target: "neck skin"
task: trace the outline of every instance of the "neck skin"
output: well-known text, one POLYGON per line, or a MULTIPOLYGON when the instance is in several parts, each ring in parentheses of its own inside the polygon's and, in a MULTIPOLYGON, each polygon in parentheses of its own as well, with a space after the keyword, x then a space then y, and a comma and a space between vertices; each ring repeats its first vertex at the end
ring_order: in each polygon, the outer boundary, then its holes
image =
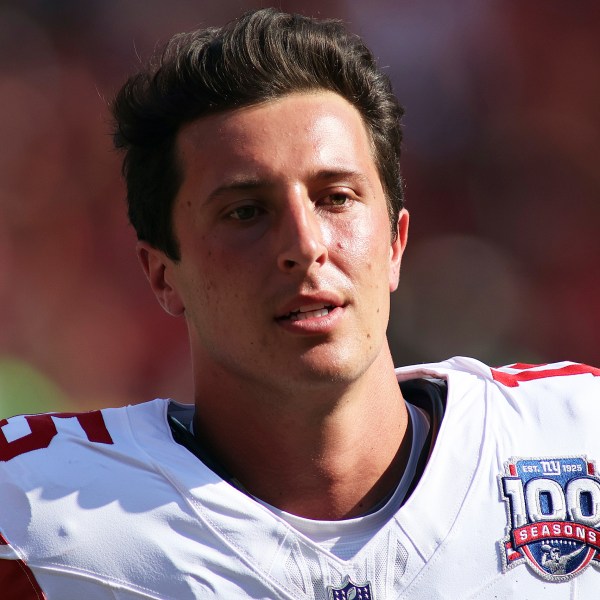
POLYGON ((392 359, 387 345, 366 372, 356 382, 300 386, 297 381, 286 389, 266 389, 258 379, 251 382, 234 380, 217 371, 200 370, 196 382, 196 401, 195 434, 232 476, 236 478, 251 494, 280 509, 302 517, 323 520, 339 520, 358 516, 367 512, 393 490, 400 480, 410 453, 410 437, 407 433, 408 415, 394 372, 392 359))

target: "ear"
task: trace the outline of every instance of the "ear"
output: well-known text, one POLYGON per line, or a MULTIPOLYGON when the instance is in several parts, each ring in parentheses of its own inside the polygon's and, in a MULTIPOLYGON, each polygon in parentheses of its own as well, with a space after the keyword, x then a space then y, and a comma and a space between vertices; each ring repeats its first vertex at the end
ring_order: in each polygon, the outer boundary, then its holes
POLYGON ((185 312, 185 306, 174 284, 174 271, 177 265, 161 251, 155 248, 146 242, 141 241, 137 243, 136 250, 138 257, 153 292, 162 308, 169 314, 173 316, 179 316, 185 312))
POLYGON ((406 209, 402 209, 398 216, 398 221, 396 225, 396 237, 392 242, 390 250, 390 276, 389 283, 391 292, 395 291, 398 287, 401 261, 407 243, 409 220, 409 214, 406 209))

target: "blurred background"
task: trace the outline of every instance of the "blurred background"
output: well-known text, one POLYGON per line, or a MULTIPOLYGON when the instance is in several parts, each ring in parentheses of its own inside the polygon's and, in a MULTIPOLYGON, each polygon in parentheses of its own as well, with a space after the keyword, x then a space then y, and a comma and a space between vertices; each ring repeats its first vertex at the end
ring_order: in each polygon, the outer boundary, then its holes
MULTIPOLYGON (((285 10, 341 19, 368 41, 406 109, 403 169, 412 228, 399 291, 395 295, 389 332, 397 364, 437 361, 455 354, 470 355, 494 365, 510 362, 547 362, 565 358, 600 365, 600 5, 597 1, 531 0, 336 0, 277 3, 285 10)), ((191 402, 191 374, 184 323, 163 314, 147 286, 134 254, 135 237, 126 220, 119 156, 112 150, 107 102, 142 59, 174 33, 204 25, 220 25, 245 10, 269 3, 237 0, 202 1, 174 0, 1 0, 0 5, 0 415, 47 410, 79 410, 137 402, 161 395, 191 402)))

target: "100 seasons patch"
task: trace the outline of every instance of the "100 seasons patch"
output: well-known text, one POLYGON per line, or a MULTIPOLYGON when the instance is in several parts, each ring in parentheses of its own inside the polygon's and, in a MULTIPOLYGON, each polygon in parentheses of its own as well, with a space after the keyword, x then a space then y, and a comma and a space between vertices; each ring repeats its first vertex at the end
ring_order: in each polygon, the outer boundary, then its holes
POLYGON ((600 479, 596 474, 594 463, 588 461, 585 456, 573 457, 545 458, 511 458, 505 465, 505 473, 499 477, 500 493, 506 504, 507 516, 507 536, 499 541, 504 572, 524 562, 538 575, 550 581, 564 581, 576 576, 590 565, 600 567, 600 479))

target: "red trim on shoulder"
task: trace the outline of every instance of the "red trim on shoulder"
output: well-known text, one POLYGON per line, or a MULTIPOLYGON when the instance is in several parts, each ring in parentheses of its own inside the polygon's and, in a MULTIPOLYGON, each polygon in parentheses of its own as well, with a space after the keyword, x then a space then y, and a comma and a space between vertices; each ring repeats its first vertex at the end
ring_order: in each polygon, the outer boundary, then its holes
MULTIPOLYGON (((508 373, 504 370, 491 368, 492 377, 496 381, 508 387, 517 387, 520 383, 552 377, 585 374, 590 374, 600 378, 600 369, 582 364, 571 364, 563 367, 552 369, 547 369, 531 370, 536 367, 546 366, 544 365, 530 365, 526 367, 518 373, 508 373)), ((518 369, 520 364, 510 365, 510 368, 518 369)))

